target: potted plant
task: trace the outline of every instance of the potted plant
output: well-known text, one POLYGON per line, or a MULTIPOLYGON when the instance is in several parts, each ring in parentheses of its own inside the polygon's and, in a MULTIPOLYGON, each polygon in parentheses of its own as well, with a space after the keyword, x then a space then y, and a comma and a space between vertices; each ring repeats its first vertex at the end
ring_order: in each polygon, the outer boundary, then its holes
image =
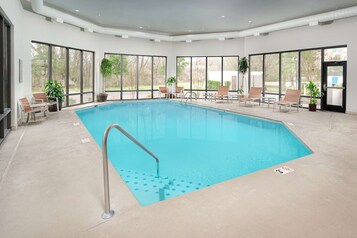
MULTIPOLYGON (((58 100, 59 108, 59 110, 61 110, 64 97, 64 90, 62 84, 59 82, 54 80, 50 80, 46 82, 45 87, 45 93, 49 100, 54 101, 58 100)), ((49 111, 57 111, 57 107, 55 103, 52 107, 49 107, 49 111)))
POLYGON ((309 111, 316 111, 317 99, 317 97, 321 97, 323 94, 317 86, 311 81, 309 81, 309 83, 306 88, 307 88, 310 94, 309 111))
POLYGON ((173 86, 176 82, 176 77, 172 76, 168 78, 166 82, 168 86, 172 87, 171 88, 170 91, 170 94, 171 92, 170 97, 173 97, 174 88, 173 86))
POLYGON ((97 101, 101 102, 105 102, 107 99, 108 95, 105 91, 105 79, 111 76, 113 71, 113 67, 112 63, 109 59, 105 58, 103 58, 101 62, 100 69, 100 73, 101 73, 103 78, 102 87, 102 92, 98 94, 97 101))
POLYGON ((242 95, 244 91, 243 91, 245 79, 245 75, 249 68, 248 62, 246 57, 244 57, 240 60, 239 61, 239 65, 238 70, 242 75, 242 79, 241 86, 238 90, 238 94, 242 95))

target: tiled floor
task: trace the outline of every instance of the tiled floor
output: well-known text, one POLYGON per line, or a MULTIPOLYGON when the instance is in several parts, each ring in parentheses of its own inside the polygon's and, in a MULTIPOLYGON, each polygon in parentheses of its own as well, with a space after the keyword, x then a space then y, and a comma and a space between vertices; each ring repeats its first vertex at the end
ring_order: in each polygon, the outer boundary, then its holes
POLYGON ((48 120, 20 127, 11 133, 0 149, 0 237, 97 237, 289 237, 357 237, 357 116, 327 112, 318 112, 314 113, 306 111, 274 112, 265 105, 250 107, 240 106, 236 103, 199 101, 195 103, 256 116, 282 121, 313 150, 315 154, 285 163, 296 171, 284 176, 278 175, 270 168, 171 199, 145 207, 140 206, 113 167, 109 167, 112 207, 117 214, 109 220, 102 220, 100 216, 103 209, 103 191, 101 151, 83 125, 75 126, 72 124, 80 121, 71 109, 58 113, 51 113, 48 120), (90 143, 82 143, 81 138, 90 138, 90 143))

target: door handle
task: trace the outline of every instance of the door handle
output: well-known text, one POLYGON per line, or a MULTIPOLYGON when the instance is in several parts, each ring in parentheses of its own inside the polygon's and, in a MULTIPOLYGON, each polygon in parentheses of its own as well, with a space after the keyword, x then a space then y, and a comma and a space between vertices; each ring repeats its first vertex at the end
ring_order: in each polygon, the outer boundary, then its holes
POLYGON ((327 90, 327 85, 325 84, 323 84, 323 91, 326 92, 327 90))

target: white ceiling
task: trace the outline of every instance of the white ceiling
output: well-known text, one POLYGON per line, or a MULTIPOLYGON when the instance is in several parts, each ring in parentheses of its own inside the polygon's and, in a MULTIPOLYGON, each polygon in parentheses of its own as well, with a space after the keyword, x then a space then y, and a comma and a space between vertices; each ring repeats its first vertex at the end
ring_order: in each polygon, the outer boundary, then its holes
MULTIPOLYGON (((275 23, 353 6, 357 6, 357 0, 150 0, 44 0, 44 4, 51 7, 62 11, 105 27, 111 27, 138 31, 156 33, 173 36, 177 35, 235 31, 239 31, 275 23)), ((27 0, 20 0, 26 10, 32 10, 27 0)))

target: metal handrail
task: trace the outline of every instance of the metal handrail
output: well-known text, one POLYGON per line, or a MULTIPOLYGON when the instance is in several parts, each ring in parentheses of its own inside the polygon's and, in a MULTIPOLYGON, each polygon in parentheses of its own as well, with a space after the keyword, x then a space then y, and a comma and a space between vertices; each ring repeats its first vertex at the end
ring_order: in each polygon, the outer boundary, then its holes
POLYGON ((186 99, 185 103, 187 104, 188 100, 191 99, 192 101, 192 94, 193 96, 194 94, 197 101, 197 92, 192 92, 188 91, 190 92, 186 92, 181 100, 181 104, 182 103, 184 99, 187 98, 186 99), (191 95, 189 97, 186 98, 186 96, 187 95, 191 95))
POLYGON ((110 124, 112 125, 108 126, 103 136, 102 140, 102 144, 103 166, 104 188, 105 206, 105 210, 102 215, 103 220, 104 219, 108 219, 114 215, 114 210, 111 210, 110 207, 109 185, 108 166, 107 141, 108 137, 108 135, 112 128, 114 128, 118 130, 142 149, 154 158, 156 162, 157 166, 156 170, 157 174, 157 177, 159 177, 159 160, 157 156, 156 156, 143 145, 132 136, 130 134, 117 124, 110 124))

